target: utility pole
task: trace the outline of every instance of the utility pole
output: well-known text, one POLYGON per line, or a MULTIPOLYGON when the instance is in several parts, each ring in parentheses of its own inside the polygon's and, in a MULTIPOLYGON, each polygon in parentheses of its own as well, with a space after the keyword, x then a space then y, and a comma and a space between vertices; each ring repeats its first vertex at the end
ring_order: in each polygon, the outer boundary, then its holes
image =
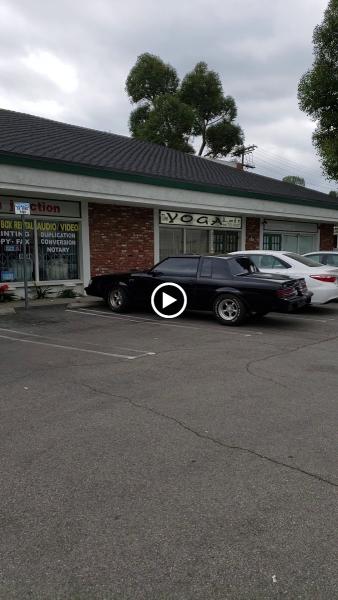
POLYGON ((246 156, 248 156, 252 157, 252 154, 257 147, 257 145, 251 144, 253 145, 245 146, 239 146, 232 154, 232 155, 240 158, 241 160, 242 169, 247 168, 255 168, 253 161, 249 162, 244 160, 246 156))

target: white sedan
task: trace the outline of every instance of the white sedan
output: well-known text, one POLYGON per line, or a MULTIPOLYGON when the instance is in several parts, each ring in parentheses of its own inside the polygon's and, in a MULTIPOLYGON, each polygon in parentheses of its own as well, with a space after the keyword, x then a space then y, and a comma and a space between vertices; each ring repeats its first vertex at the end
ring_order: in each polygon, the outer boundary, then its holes
POLYGON ((238 251, 231 254, 249 256, 260 271, 269 273, 270 272, 287 275, 291 277, 300 278, 304 278, 308 288, 313 293, 312 304, 323 304, 329 302, 338 298, 338 268, 327 266, 314 261, 310 258, 286 251, 254 250, 256 251, 238 251))

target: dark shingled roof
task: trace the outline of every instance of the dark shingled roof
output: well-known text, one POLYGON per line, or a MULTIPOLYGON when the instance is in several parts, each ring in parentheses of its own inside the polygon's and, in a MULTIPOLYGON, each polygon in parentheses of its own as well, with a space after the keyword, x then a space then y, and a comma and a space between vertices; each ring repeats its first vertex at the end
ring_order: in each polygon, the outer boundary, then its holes
POLYGON ((39 166, 48 168, 48 165, 66 171, 69 166, 85 169, 88 175, 97 175, 104 172, 107 177, 123 178, 128 175, 152 178, 154 183, 169 185, 173 184, 177 187, 190 185, 190 189, 205 189, 226 194, 265 196, 314 205, 322 205, 338 209, 338 201, 320 192, 259 175, 235 169, 222 163, 187 154, 158 145, 131 138, 55 121, 27 114, 0 109, 0 162, 14 162, 20 159, 40 160, 39 166))

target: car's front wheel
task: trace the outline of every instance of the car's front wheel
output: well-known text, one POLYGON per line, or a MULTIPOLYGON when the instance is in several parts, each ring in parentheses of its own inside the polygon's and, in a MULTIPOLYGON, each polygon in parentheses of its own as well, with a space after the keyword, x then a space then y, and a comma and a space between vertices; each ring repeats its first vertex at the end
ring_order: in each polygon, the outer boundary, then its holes
POLYGON ((120 285, 116 285, 111 288, 108 292, 107 297, 107 304, 110 309, 114 312, 123 312, 127 310, 129 306, 129 299, 127 290, 120 285))
POLYGON ((215 299, 213 310, 215 315, 218 321, 225 325, 233 326, 240 325, 245 319, 247 315, 247 310, 244 304, 241 299, 233 295, 229 294, 222 294, 215 299))

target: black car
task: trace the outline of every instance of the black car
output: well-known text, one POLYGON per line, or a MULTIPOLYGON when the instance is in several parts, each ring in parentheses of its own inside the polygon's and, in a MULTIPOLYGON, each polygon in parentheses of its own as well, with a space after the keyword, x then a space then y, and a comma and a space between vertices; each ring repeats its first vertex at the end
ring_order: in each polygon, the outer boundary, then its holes
POLYGON ((113 312, 122 312, 134 307, 150 307, 151 294, 158 285, 170 282, 178 284, 184 289, 187 295, 187 309, 196 310, 213 311, 217 319, 224 325, 238 325, 244 321, 246 317, 253 314, 262 316, 273 310, 288 312, 310 303, 312 294, 308 290, 304 279, 293 279, 286 276, 261 273, 248 257, 184 255, 166 258, 148 271, 140 272, 118 273, 93 277, 86 289, 87 294, 104 298, 113 312))

